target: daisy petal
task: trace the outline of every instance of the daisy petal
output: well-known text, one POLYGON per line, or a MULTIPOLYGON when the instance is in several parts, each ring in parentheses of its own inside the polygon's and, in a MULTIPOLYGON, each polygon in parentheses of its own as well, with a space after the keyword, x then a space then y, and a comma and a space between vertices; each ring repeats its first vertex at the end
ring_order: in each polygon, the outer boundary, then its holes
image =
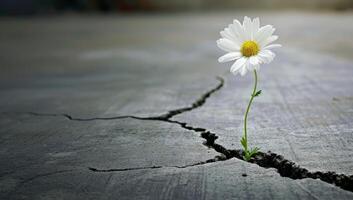
POLYGON ((260 28, 259 29, 257 33, 255 35, 255 39, 259 39, 257 38, 260 37, 260 35, 261 35, 267 30, 271 29, 273 27, 271 25, 268 25, 264 26, 260 28))
POLYGON ((259 18, 258 17, 254 19, 253 18, 252 31, 252 35, 251 39, 253 40, 255 35, 258 31, 259 30, 260 22, 259 18))
POLYGON ((272 61, 275 56, 275 55, 272 51, 268 50, 263 50, 259 52, 258 57, 259 58, 261 62, 266 63, 268 63, 272 61))
POLYGON ((231 35, 224 30, 225 31, 221 31, 220 34, 222 37, 230 40, 232 39, 232 35, 231 35))
POLYGON ((272 44, 267 46, 263 49, 271 49, 280 47, 283 45, 277 44, 272 44))
POLYGON ((239 41, 239 37, 233 34, 233 32, 229 29, 231 28, 225 28, 224 30, 220 32, 221 36, 232 41, 239 46, 242 44, 239 41))
POLYGON ((275 52, 274 54, 271 50, 263 50, 263 52, 267 54, 272 56, 273 58, 275 56, 275 52))
POLYGON ((230 52, 232 53, 228 53, 222 56, 217 60, 221 63, 222 63, 235 60, 241 57, 241 53, 239 52, 230 52))
POLYGON ((272 35, 275 30, 271 25, 267 25, 265 26, 260 28, 260 29, 257 33, 254 38, 258 43, 262 43, 265 40, 272 35))
POLYGON ((230 30, 229 28, 225 28, 224 30, 220 32, 221 36, 225 38, 230 39, 230 40, 234 38, 235 36, 230 30))
POLYGON ((249 60, 247 68, 249 70, 253 70, 257 68, 257 65, 258 67, 260 63, 261 65, 261 62, 258 56, 253 56, 249 58, 249 60))
POLYGON ((260 61, 258 57, 257 56, 253 56, 249 58, 249 61, 250 65, 258 65, 260 61))
POLYGON ((246 16, 244 17, 243 26, 245 33, 246 40, 251 40, 252 26, 252 22, 250 18, 246 16))
POLYGON ((243 66, 240 71, 240 75, 243 76, 247 73, 247 67, 245 66, 243 66))
POLYGON ((230 24, 229 27, 232 33, 237 37, 238 37, 238 39, 240 43, 244 42, 246 38, 245 39, 245 35, 243 27, 239 21, 235 19, 233 22, 233 24, 230 24))
POLYGON ((238 51, 240 49, 239 45, 236 44, 230 40, 225 38, 222 38, 217 41, 217 43, 218 47, 225 51, 231 52, 234 51, 238 51))
POLYGON ((247 62, 246 61, 244 68, 245 66, 247 70, 250 70, 252 65, 250 63, 250 57, 247 62))
POLYGON ((240 59, 236 60, 236 61, 232 66, 230 70, 235 76, 239 71, 239 69, 241 69, 247 61, 247 58, 245 57, 241 57, 240 59))
POLYGON ((277 40, 278 38, 278 36, 277 35, 273 35, 269 37, 265 40, 264 39, 262 43, 259 44, 263 47, 264 47, 269 44, 277 40))

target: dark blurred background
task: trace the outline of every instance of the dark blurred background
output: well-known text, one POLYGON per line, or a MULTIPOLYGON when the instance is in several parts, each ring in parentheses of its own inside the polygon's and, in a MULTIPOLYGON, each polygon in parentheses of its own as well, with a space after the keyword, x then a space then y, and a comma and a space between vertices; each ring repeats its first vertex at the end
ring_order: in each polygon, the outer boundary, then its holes
POLYGON ((39 14, 58 13, 68 11, 91 12, 123 12, 146 11, 160 11, 197 10, 237 9, 249 8, 254 9, 276 9, 280 8, 287 9, 313 9, 336 10, 349 10, 353 8, 353 0, 270 0, 206 0, 0 0, 0 14, 5 15, 28 14, 39 14))

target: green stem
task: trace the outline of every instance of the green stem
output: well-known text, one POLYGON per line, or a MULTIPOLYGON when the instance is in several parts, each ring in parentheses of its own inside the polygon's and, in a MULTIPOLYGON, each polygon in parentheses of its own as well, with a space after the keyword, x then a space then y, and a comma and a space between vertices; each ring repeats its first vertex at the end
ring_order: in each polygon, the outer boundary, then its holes
POLYGON ((245 153, 246 152, 248 152, 247 137, 247 120, 248 114, 250 110, 251 105, 255 96, 257 87, 257 73, 255 69, 254 72, 255 82, 252 94, 248 105, 245 113, 244 120, 244 137, 246 142, 244 146, 245 153))

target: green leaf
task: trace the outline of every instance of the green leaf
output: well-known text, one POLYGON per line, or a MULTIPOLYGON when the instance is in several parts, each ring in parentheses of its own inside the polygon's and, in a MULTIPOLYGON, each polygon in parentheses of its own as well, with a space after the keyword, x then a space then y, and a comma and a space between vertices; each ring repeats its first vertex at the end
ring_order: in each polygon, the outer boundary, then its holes
POLYGON ((260 149, 256 147, 254 148, 249 151, 250 157, 255 156, 258 152, 260 149))
POLYGON ((246 153, 243 157, 243 159, 246 161, 248 161, 252 158, 250 157, 249 157, 246 153))
POLYGON ((262 91, 263 90, 259 90, 252 96, 256 97, 260 95, 262 91))
POLYGON ((256 147, 252 149, 249 151, 245 151, 244 154, 243 159, 246 161, 248 161, 259 152, 260 149, 256 147))
POLYGON ((247 149, 247 141, 243 136, 241 140, 242 141, 240 141, 242 145, 244 148, 245 149, 247 149))

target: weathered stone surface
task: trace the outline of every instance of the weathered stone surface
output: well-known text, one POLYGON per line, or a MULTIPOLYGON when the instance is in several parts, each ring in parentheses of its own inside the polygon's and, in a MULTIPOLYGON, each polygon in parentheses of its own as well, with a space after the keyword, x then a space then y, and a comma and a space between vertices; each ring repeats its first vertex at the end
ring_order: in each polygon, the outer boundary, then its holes
MULTIPOLYGON (((217 63, 217 57, 223 53, 214 46, 219 31, 234 18, 249 13, 207 14, 132 16, 68 16, 48 18, 18 19, 5 19, 0 22, 2 29, 0 33, 0 128, 0 199, 352 199, 352 193, 318 180, 309 179, 295 180, 281 177, 272 169, 266 169, 236 159, 206 164, 202 163, 219 155, 213 148, 208 149, 202 144, 205 140, 199 136, 204 128, 218 134, 216 142, 230 149, 239 148, 242 118, 252 85, 251 75, 242 78, 229 75, 229 66, 217 63), (130 115, 138 117, 160 117, 172 110, 190 107, 168 121, 165 117, 152 120, 129 118, 102 120, 106 118, 130 115), (219 85, 218 74, 226 79, 224 86, 207 97, 207 101, 198 106, 191 105, 199 100, 206 100, 205 94, 219 85), (173 120, 189 123, 184 127, 173 120), (84 122, 78 119, 93 119, 84 122)), ((352 67, 351 14, 265 13, 250 13, 262 17, 264 23, 273 23, 277 29, 284 47, 278 52, 278 56, 272 64, 261 69, 259 86, 263 93, 255 102, 250 113, 249 124, 249 139, 251 144, 280 154, 310 170, 324 171, 329 170, 348 175, 353 174, 352 123, 352 67)))
POLYGON ((28 115, 18 115, 14 116, 8 115, 2 117, 1 126, 4 127, 1 131, 1 140, 2 142, 0 159, 2 164, 0 167, 2 172, 13 171, 14 168, 26 168, 46 166, 51 166, 55 168, 62 165, 66 167, 99 168, 129 168, 157 166, 180 166, 192 164, 214 158, 218 153, 208 149, 202 144, 203 140, 199 135, 194 132, 185 130, 173 124, 155 121, 144 121, 133 119, 107 120, 105 121, 83 122, 72 121, 61 117, 35 117, 28 115))
POLYGON ((279 177, 273 170, 266 170, 242 161, 232 159, 227 161, 192 167, 182 169, 174 168, 147 169, 118 172, 102 173, 91 172, 86 169, 75 169, 71 171, 48 171, 45 173, 35 172, 30 178, 22 180, 14 179, 2 179, 1 182, 8 186, 11 184, 15 186, 15 190, 10 195, 11 199, 121 199, 213 199, 321 199, 337 199, 337 195, 342 199, 351 199, 353 194, 324 183, 320 181, 307 179, 298 181, 279 177), (241 176, 245 172, 247 176, 241 176))
MULTIPOLYGON (((353 93, 347 86, 352 85, 353 65, 349 62, 337 61, 337 59, 313 55, 302 56, 294 51, 287 52, 283 49, 277 59, 269 66, 264 66, 259 73, 259 87, 263 92, 259 97, 255 98, 248 121, 248 135, 251 146, 258 146, 264 151, 273 151, 311 170, 326 171, 334 171, 341 173, 353 174, 352 145, 353 116, 351 110, 353 103, 352 99, 353 93), (291 55, 297 59, 291 59, 291 55)), ((253 86, 253 74, 249 74, 245 77, 238 77, 228 76, 223 89, 213 95, 203 107, 194 111, 177 116, 173 119, 187 123, 192 126, 205 128, 219 136, 218 143, 229 149, 241 148, 239 141, 241 137, 243 128, 243 117, 253 86)))
MULTIPOLYGON (((202 139, 196 133, 182 129, 173 124, 153 121, 142 121, 134 119, 126 119, 91 122, 80 122, 68 120, 62 117, 35 117, 28 115, 2 116, 1 125, 1 143, 0 159, 1 183, 4 194, 11 192, 16 193, 17 187, 33 180, 48 176, 49 180, 53 177, 59 176, 58 184, 62 184, 61 174, 68 173, 76 173, 76 171, 89 171, 89 168, 127 170, 131 168, 148 168, 156 166, 182 167, 211 159, 220 154, 202 145, 202 139)), ((42 193, 51 192, 44 190, 32 192, 42 193)), ((88 182, 85 178, 81 177, 83 183, 88 182)))

